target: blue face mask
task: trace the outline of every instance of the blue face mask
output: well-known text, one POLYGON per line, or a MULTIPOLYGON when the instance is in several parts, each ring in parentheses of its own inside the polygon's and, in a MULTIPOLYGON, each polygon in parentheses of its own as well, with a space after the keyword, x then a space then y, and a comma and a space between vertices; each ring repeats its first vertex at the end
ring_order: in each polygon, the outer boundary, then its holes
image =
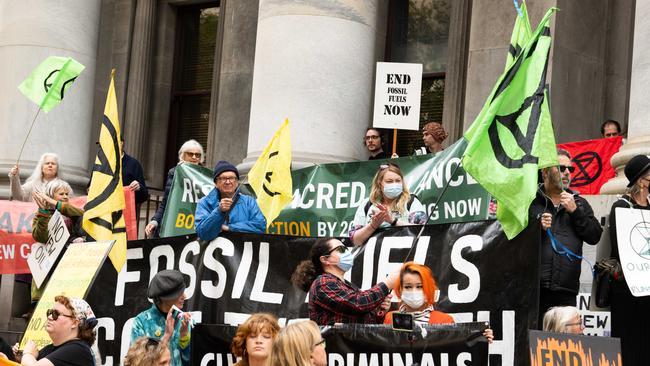
POLYGON ((393 199, 397 197, 402 193, 403 189, 402 183, 387 183, 389 184, 384 184, 383 191, 384 196, 390 199, 393 199))
POLYGON ((352 268, 353 264, 354 258, 352 254, 348 249, 345 253, 339 254, 339 262, 337 265, 339 268, 345 272, 349 271, 352 268))

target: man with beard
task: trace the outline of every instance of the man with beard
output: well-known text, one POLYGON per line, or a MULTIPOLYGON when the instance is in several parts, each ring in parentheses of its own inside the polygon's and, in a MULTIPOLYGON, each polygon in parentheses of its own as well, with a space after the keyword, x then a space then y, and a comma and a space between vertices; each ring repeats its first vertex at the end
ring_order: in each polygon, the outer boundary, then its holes
POLYGON ((594 245, 600 240, 602 229, 589 203, 575 192, 568 188, 571 180, 571 174, 574 170, 569 153, 565 150, 558 148, 558 159, 559 165, 542 169, 541 173, 543 181, 540 185, 535 199, 530 207, 530 222, 536 222, 539 218, 543 232, 541 242, 540 293, 538 326, 541 327, 543 314, 550 308, 556 306, 576 306, 576 299, 579 289, 579 281, 581 269, 581 259, 583 242, 594 245), (553 243, 547 229, 556 241, 553 243))
POLYGON ((388 153, 383 150, 383 148, 385 145, 385 139, 382 133, 378 129, 370 127, 371 128, 367 128, 365 135, 364 140, 365 145, 369 152, 369 160, 386 159, 391 157, 388 153))

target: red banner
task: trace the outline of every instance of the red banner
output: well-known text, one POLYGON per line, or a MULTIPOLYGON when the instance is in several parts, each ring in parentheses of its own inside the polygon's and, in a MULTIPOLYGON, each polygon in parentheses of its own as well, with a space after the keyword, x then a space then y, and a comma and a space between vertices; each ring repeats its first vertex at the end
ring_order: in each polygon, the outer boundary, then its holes
MULTIPOLYGON (((27 262, 27 258, 31 251, 31 247, 35 242, 32 236, 32 221, 37 208, 36 204, 32 202, 27 202, 0 200, 0 274, 17 274, 30 273, 27 262)), ((126 207, 124 213, 128 240, 136 240, 137 236, 134 193, 125 189, 126 207)), ((78 207, 83 207, 86 202, 86 196, 72 198, 71 203, 78 207)))
POLYGON ((622 136, 612 138, 607 138, 566 143, 557 145, 558 147, 566 150, 570 153, 575 170, 572 174, 571 188, 583 194, 592 195, 600 193, 600 189, 603 184, 615 176, 615 171, 610 163, 611 157, 618 152, 622 144, 622 136))

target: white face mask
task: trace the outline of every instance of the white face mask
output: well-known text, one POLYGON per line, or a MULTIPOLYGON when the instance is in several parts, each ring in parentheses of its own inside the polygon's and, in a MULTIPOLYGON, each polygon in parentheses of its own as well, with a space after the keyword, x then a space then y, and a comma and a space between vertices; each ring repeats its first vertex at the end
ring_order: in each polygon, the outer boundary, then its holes
POLYGON ((418 290, 414 291, 402 292, 401 299, 406 305, 412 309, 418 309, 424 304, 425 300, 424 294, 422 290, 418 290))

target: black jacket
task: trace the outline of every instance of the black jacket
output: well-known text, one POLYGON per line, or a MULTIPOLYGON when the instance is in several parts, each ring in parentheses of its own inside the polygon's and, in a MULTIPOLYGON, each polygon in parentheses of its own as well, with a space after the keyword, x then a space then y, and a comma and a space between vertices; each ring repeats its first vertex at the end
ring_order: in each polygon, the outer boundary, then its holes
POLYGON ((168 172, 162 201, 152 219, 152 221, 157 221, 158 225, 153 236, 156 238, 159 237, 159 232, 164 213, 166 207, 169 194, 173 184, 175 170, 177 166, 173 166, 168 172))
MULTIPOLYGON (((551 200, 543 191, 543 185, 540 185, 535 199, 530 207, 530 222, 539 225, 539 218, 543 212, 547 212, 553 215, 551 230, 557 241, 577 255, 582 255, 582 248, 583 242, 593 245, 599 242, 602 232, 602 227, 594 216, 593 210, 586 200, 570 189, 564 189, 569 193, 573 194, 577 209, 571 214, 563 207, 556 208, 551 200)), ((571 260, 564 255, 560 255, 554 251, 548 234, 544 231, 541 240, 541 252, 540 283, 541 287, 556 291, 567 291, 577 294, 579 290, 579 280, 581 269, 581 261, 577 259, 571 260)))

